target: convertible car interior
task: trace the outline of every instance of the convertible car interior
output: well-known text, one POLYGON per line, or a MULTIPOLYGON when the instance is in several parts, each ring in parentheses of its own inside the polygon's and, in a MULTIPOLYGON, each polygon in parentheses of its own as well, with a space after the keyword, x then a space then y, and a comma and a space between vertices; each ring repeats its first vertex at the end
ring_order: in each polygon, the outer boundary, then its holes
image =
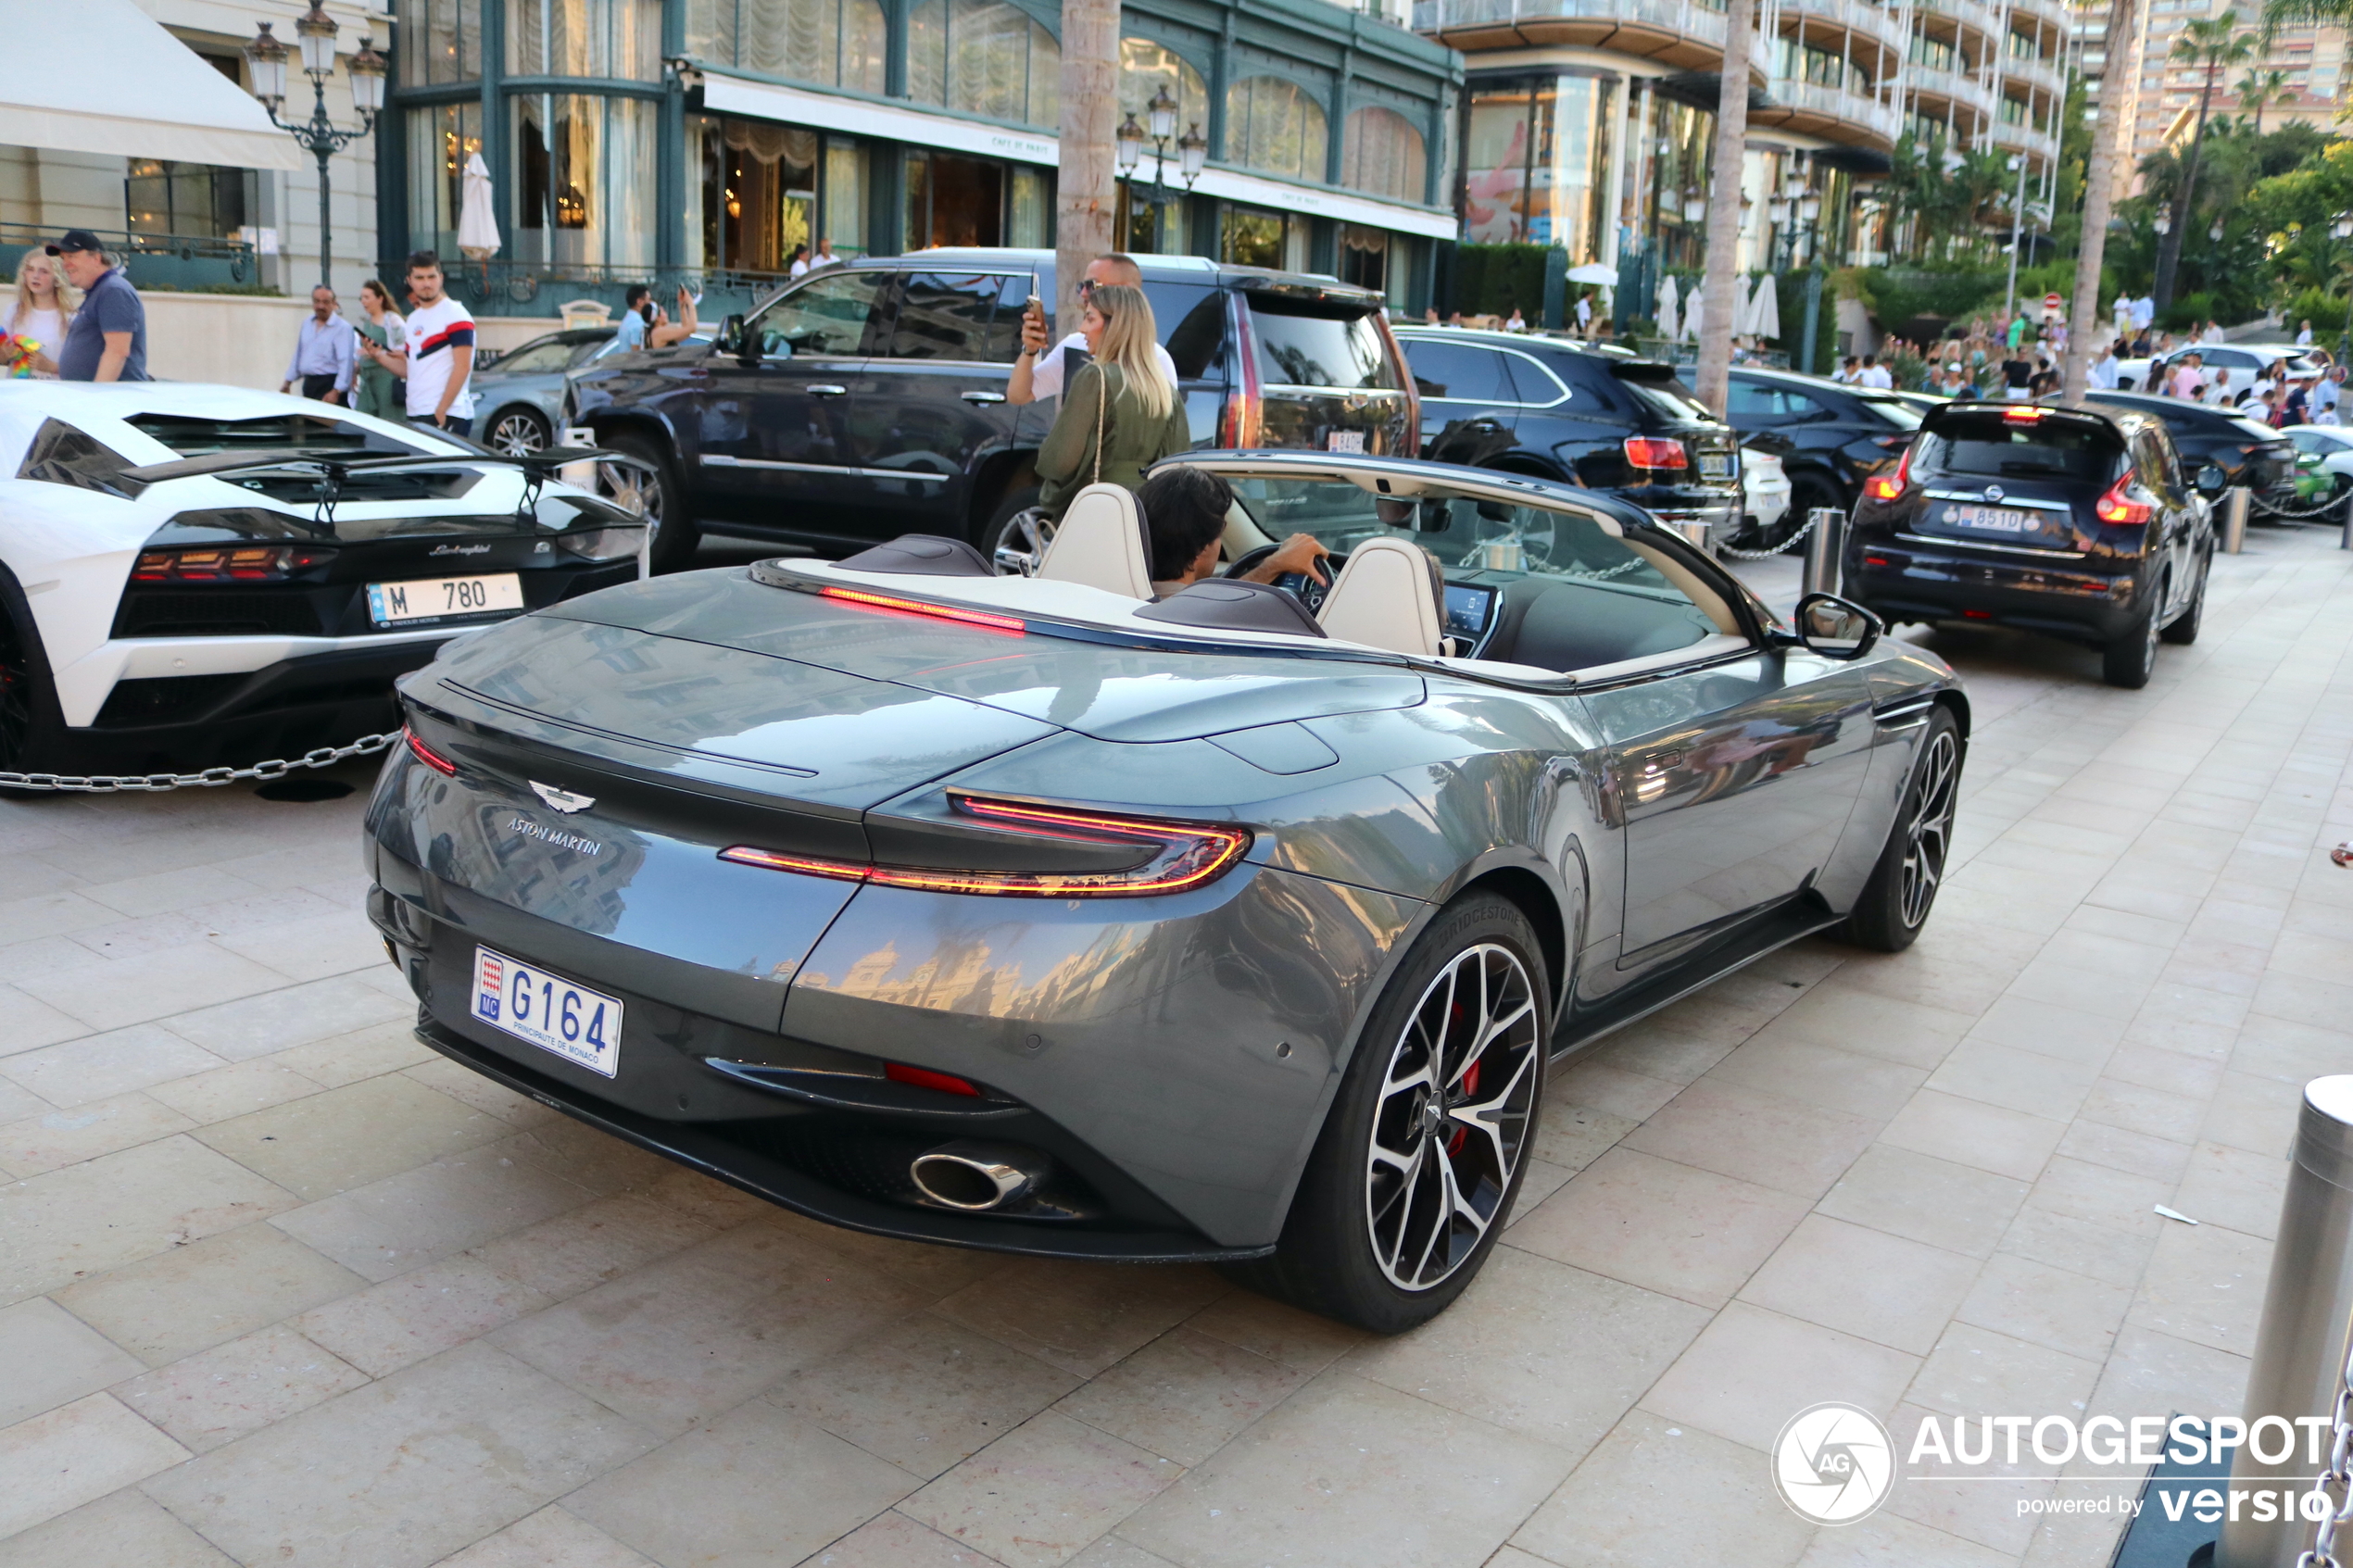
POLYGON ((1750 642, 1726 594, 1668 551, 1626 533, 1609 516, 1429 486, 1413 496, 1383 496, 1344 477, 1227 474, 1237 494, 1223 547, 1226 573, 1154 602, 1148 527, 1132 493, 1110 484, 1089 486, 1075 496, 1031 578, 994 578, 986 557, 962 543, 910 535, 826 567, 814 562, 777 563, 787 576, 915 575, 975 580, 938 585, 950 599, 1168 633, 1187 628, 1249 638, 1302 638, 1410 655, 1509 678, 1606 680, 1739 651, 1750 642), (1290 573, 1270 586, 1239 578, 1292 532, 1313 533, 1331 549, 1329 583, 1290 573))

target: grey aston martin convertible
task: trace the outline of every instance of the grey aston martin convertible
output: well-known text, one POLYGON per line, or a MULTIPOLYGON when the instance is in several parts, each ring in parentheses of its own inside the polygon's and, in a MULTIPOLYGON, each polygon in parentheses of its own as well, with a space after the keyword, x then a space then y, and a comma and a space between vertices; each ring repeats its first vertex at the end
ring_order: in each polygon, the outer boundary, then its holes
POLYGON ((458 640, 400 684, 410 739, 388 759, 367 818, 371 915, 422 1004, 420 1032, 438 1051, 557 1109, 806 1215, 886 1236, 1066 1258, 1224 1262, 1263 1290, 1379 1332, 1425 1321, 1468 1284, 1509 1215, 1551 1061, 1808 932, 1901 948, 1928 918, 1945 857, 1969 713, 1952 671, 1838 598, 1810 596, 1788 627, 1714 561, 1622 503, 1569 486, 1408 460, 1302 452, 1188 453, 1235 490, 1224 554, 1237 565, 1297 529, 1334 548, 1334 578, 1268 585, 1217 576, 1154 599, 1148 541, 1126 491, 1083 492, 1030 575, 1005 576, 962 541, 910 536, 837 563, 782 559, 614 587, 458 640))

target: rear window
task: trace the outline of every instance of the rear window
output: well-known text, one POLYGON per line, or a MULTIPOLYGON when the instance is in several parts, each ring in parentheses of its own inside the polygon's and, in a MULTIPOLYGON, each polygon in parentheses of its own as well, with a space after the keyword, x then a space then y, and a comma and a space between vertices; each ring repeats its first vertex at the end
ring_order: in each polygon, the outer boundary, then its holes
POLYGON ((1618 372, 1619 384, 1642 406, 1664 420, 1680 423, 1714 421, 1716 416, 1698 401, 1694 394, 1671 373, 1664 377, 1638 379, 1622 369, 1618 372))
POLYGON ((1227 313, 1223 294, 1212 285, 1147 281, 1145 290, 1163 342, 1176 366, 1180 381, 1220 376, 1223 346, 1226 341, 1227 313))
POLYGON ((1912 431, 1919 429, 1922 421, 1922 412, 1901 399, 1863 397, 1856 399, 1869 412, 1898 430, 1912 431))
POLYGON ((402 442, 389 434, 321 414, 296 413, 242 420, 220 420, 150 413, 132 416, 124 421, 185 458, 228 452, 298 453, 316 457, 413 456, 432 449, 402 442))
POLYGON ((1310 313, 1312 307, 1303 303, 1260 295, 1249 300, 1255 330, 1260 377, 1268 384, 1354 390, 1394 390, 1400 387, 1374 312, 1350 314, 1310 313))
POLYGON ((2279 438, 2279 433, 2271 427, 2248 419, 2233 418, 2227 422, 2234 432, 2252 439, 2268 443, 2279 438))
POLYGON ((1921 475, 1944 474, 1993 479, 2050 477, 2105 483, 2116 472, 2125 450, 2120 439, 2107 428, 2080 423, 2013 424, 1994 415, 1944 420, 1932 432, 1923 433, 1914 449, 1913 469, 1921 475))

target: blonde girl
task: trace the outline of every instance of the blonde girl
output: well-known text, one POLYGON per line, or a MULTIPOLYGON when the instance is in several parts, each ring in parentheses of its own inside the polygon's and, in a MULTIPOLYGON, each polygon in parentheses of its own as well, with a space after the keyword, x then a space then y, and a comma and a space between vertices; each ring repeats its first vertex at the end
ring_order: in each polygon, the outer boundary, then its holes
POLYGON ((63 276, 57 260, 36 245, 24 254, 17 270, 15 297, 6 320, 0 320, 0 331, 38 342, 43 347, 31 361, 36 375, 48 380, 56 378, 55 352, 61 347, 76 305, 72 289, 63 276))
POLYGON ((1151 464, 1191 445, 1183 401, 1156 361, 1157 329, 1151 307, 1140 289, 1125 285, 1097 285, 1088 292, 1081 330, 1092 358, 1070 382, 1054 423, 1040 448, 1036 466, 1041 481, 1040 508, 1049 519, 1058 520, 1073 495, 1098 480, 1137 491, 1151 464))

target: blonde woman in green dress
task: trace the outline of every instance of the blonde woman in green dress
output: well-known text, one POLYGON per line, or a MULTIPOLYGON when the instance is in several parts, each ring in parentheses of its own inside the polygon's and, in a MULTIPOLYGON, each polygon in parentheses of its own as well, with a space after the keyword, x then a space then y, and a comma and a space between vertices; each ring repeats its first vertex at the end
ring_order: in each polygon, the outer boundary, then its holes
POLYGON ((1049 521, 1058 521, 1072 497, 1091 483, 1110 483, 1137 492, 1151 465, 1192 445, 1182 398, 1156 361, 1156 323, 1150 303, 1139 287, 1099 284, 1087 293, 1081 330, 1092 358, 1068 382, 1056 420, 1040 448, 1035 466, 1041 481, 1040 510, 1049 521))
MULTIPOLYGON (((359 412, 405 423, 405 391, 399 379, 363 354, 352 405, 359 412)), ((365 317, 356 330, 377 347, 396 352, 405 347, 405 320, 395 309, 387 289, 371 278, 362 283, 360 296, 365 317)))

